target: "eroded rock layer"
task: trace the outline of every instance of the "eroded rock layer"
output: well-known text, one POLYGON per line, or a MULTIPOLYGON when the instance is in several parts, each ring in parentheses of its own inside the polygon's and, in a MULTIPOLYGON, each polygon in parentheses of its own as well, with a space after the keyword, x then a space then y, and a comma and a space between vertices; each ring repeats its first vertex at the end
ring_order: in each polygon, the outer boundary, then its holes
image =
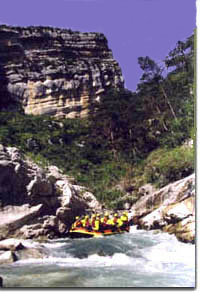
POLYGON ((113 58, 112 53, 108 46, 107 40, 103 34, 99 33, 88 33, 74 32, 70 30, 46 27, 9 27, 1 24, 0 29, 0 105, 1 109, 15 104, 22 105, 26 114, 50 114, 58 117, 84 117, 88 112, 88 106, 93 100, 98 99, 103 92, 108 88, 122 88, 124 83, 121 70, 117 62, 113 58))

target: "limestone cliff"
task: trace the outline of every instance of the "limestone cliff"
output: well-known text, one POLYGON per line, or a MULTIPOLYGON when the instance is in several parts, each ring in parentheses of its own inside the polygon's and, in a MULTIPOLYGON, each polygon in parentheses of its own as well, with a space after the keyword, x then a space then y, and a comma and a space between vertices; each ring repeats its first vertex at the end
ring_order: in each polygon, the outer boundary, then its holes
POLYGON ((111 50, 109 49, 107 41, 104 35, 100 33, 88 33, 74 32, 70 30, 48 27, 10 27, 2 24, 0 27, 0 109, 13 106, 16 104, 22 106, 26 114, 48 114, 59 117, 84 117, 88 111, 88 106, 93 100, 98 99, 103 92, 109 88, 121 88, 124 84, 121 70, 117 62, 113 58, 111 50))

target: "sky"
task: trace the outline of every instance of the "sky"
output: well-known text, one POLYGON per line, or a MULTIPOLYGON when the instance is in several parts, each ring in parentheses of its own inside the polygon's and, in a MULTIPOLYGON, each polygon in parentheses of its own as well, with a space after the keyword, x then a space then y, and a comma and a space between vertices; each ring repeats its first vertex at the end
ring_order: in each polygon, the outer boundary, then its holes
POLYGON ((160 63, 175 46, 178 40, 184 40, 192 34, 196 24, 196 0, 1 0, 0 17, 0 24, 23 26, 36 25, 52 26, 77 30, 83 32, 103 32, 108 40, 109 46, 113 53, 114 58, 117 60, 121 68, 125 81, 125 87, 131 90, 135 90, 142 74, 137 61, 138 57, 143 56, 148 56, 160 63))

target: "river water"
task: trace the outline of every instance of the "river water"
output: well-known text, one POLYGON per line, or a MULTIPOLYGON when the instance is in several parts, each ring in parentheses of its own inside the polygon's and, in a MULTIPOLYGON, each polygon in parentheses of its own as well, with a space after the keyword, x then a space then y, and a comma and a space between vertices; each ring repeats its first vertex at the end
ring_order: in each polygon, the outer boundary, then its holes
MULTIPOLYGON (((175 237, 166 233, 151 231, 137 230, 131 226, 131 232, 125 234, 109 236, 100 238, 80 239, 62 239, 54 240, 44 243, 50 256, 46 259, 33 259, 17 261, 13 265, 0 265, 0 274, 3 278, 5 287, 38 287, 50 287, 54 288, 61 287, 69 287, 82 288, 87 287, 98 288, 121 287, 119 288, 134 287, 195 287, 195 246, 191 244, 180 243, 175 237)), ((30 244, 34 246, 34 241, 30 244)))

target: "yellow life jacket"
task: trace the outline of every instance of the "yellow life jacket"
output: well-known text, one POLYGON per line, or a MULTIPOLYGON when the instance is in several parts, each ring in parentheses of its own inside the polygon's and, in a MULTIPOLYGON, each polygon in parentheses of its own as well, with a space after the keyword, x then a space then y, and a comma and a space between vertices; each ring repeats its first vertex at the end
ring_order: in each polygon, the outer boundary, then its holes
POLYGON ((117 218, 117 227, 121 227, 123 224, 123 222, 120 217, 118 220, 117 218))
POLYGON ((85 227, 86 226, 86 222, 87 218, 86 220, 85 218, 81 220, 82 226, 85 227))
POLYGON ((119 220, 115 217, 113 218, 108 220, 107 223, 109 225, 113 225, 114 227, 117 223, 117 220, 119 220))
POLYGON ((113 223, 112 219, 109 219, 107 222, 108 225, 113 225, 113 223))
POLYGON ((122 215, 120 218, 123 222, 127 222, 128 221, 128 217, 126 215, 122 215))
POLYGON ((99 229, 100 220, 98 219, 96 219, 94 225, 93 230, 98 231, 99 229))

